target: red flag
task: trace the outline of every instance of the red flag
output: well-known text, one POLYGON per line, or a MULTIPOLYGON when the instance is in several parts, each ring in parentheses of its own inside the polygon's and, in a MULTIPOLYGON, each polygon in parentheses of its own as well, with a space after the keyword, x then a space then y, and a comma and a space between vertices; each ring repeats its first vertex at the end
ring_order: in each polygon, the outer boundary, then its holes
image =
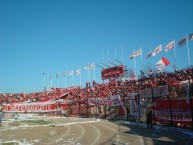
POLYGON ((164 62, 165 66, 168 66, 170 63, 166 58, 162 57, 162 61, 164 62))

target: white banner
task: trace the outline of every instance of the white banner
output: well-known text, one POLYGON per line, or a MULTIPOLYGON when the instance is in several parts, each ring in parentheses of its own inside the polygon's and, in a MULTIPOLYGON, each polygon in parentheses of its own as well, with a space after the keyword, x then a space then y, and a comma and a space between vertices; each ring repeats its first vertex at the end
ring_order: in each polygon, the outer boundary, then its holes
POLYGON ((130 115, 134 116, 135 118, 139 118, 139 111, 140 101, 138 95, 138 93, 130 93, 130 115))
POLYGON ((107 98, 88 98, 88 105, 103 105, 114 106, 118 106, 123 105, 123 101, 122 103, 121 99, 119 95, 114 95, 116 96, 112 96, 107 98))

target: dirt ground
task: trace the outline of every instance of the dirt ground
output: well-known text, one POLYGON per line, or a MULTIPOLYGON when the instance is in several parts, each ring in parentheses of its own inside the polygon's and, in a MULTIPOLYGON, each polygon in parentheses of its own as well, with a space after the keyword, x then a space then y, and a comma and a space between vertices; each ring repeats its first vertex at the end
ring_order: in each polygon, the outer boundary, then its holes
POLYGON ((193 138, 184 133, 179 129, 177 130, 165 128, 155 129, 157 128, 148 129, 144 126, 134 125, 124 125, 117 122, 110 122, 106 120, 90 118, 69 118, 63 117, 41 116, 35 116, 31 115, 30 118, 24 118, 3 120, 0 129, 0 145, 165 145, 179 145, 184 144, 189 145, 193 143, 193 138))
POLYGON ((40 118, 36 118, 24 120, 19 120, 3 121, 0 130, 0 144, 5 145, 13 145, 11 144, 18 145, 57 145, 84 145, 115 144, 128 144, 132 143, 142 144, 140 139, 138 139, 138 136, 130 136, 130 140, 128 137, 128 134, 124 133, 129 131, 129 129, 125 127, 121 127, 118 125, 103 120, 95 119, 76 118, 56 117, 44 117, 40 118))

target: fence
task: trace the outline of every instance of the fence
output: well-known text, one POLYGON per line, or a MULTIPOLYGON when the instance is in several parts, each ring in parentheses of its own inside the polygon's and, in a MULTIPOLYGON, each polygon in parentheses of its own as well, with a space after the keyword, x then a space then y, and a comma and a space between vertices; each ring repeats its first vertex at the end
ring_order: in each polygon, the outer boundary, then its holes
POLYGON ((192 81, 188 80, 177 83, 172 83, 174 84, 160 86, 156 88, 151 88, 134 92, 127 94, 120 94, 106 98, 86 98, 78 99, 67 104, 63 104, 59 102, 55 104, 50 102, 46 104, 39 103, 25 104, 7 104, 3 105, 5 112, 18 112, 16 111, 22 112, 29 111, 38 113, 39 112, 45 112, 45 111, 49 114, 50 112, 57 115, 71 116, 90 117, 113 119, 121 119, 130 120, 145 121, 145 111, 148 106, 152 106, 153 112, 153 119, 154 123, 163 124, 172 124, 182 126, 193 126, 193 97, 192 99, 193 92, 192 81))

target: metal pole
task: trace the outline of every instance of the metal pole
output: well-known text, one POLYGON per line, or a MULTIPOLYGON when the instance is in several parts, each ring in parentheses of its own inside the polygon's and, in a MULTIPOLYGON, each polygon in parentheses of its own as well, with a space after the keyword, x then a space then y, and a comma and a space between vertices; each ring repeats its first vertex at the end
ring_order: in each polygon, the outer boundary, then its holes
POLYGON ((191 97, 193 89, 193 86, 190 82, 190 78, 189 80, 189 99, 191 112, 192 124, 191 128, 193 129, 193 109, 191 97))
POLYGON ((139 115, 139 123, 141 121, 140 110, 140 94, 138 94, 138 103, 139 115))
MULTIPOLYGON (((169 107, 170 117, 170 125, 174 124, 173 123, 172 116, 172 112, 171 99, 170 98, 171 94, 169 93, 168 99, 169 103, 169 107)), ((170 86, 168 86, 169 88, 169 92, 170 90, 170 86)))
POLYGON ((152 97, 152 106, 153 110, 152 108, 153 120, 154 125, 155 123, 155 118, 154 105, 154 98, 153 91, 153 87, 151 85, 152 97))

